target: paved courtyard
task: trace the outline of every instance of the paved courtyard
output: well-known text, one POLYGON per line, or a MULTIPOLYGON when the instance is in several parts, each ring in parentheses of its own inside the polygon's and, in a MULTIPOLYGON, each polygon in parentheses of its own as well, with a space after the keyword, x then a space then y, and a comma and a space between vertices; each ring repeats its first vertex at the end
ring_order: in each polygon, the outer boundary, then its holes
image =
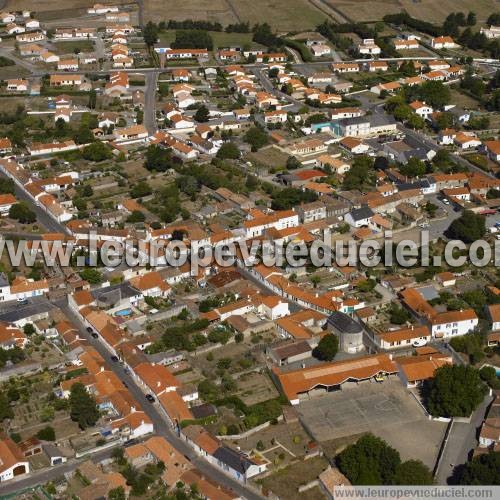
POLYGON ((357 386, 352 386, 341 391, 330 393, 300 402, 298 409, 303 424, 316 440, 322 442, 354 435, 365 432, 370 432, 382 438, 399 451, 403 460, 412 458, 421 460, 432 469, 446 428, 446 424, 429 420, 413 397, 401 384, 397 379, 382 383, 366 382, 357 386))

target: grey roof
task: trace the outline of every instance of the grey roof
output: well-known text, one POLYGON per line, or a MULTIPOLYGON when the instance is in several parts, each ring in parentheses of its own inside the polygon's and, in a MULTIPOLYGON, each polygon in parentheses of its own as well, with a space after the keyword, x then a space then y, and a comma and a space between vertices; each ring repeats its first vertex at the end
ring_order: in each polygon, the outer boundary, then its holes
POLYGON ((196 419, 205 418, 217 414, 217 409, 214 405, 207 403, 205 403, 200 405, 194 406, 190 408, 191 412, 196 419))
POLYGON ((351 216, 354 221, 357 221, 369 218, 373 216, 374 214, 372 210, 368 207, 365 206, 357 209, 353 209, 350 213, 351 216))
POLYGON ((47 313, 55 307, 46 299, 35 301, 36 299, 30 297, 30 303, 26 305, 21 305, 18 303, 13 304, 13 307, 7 310, 0 312, 0 321, 12 323, 16 322, 20 320, 45 313, 47 313))
POLYGON ((340 120, 339 121, 340 125, 345 126, 349 126, 347 125, 366 123, 371 123, 371 116, 356 116, 358 117, 354 117, 344 118, 340 120))
POLYGON ((257 464, 251 460, 247 457, 237 451, 225 446, 221 446, 212 454, 216 459, 225 464, 234 470, 242 474, 246 474, 246 471, 253 465, 257 464))
POLYGON ((139 292, 127 282, 124 282, 119 284, 101 288, 91 291, 92 296, 97 300, 104 302, 108 302, 112 303, 138 295, 139 292))
POLYGON ((362 327, 356 321, 346 314, 339 311, 335 311, 328 317, 327 324, 335 327, 338 331, 349 334, 356 334, 362 332, 362 327))
POLYGON ((390 115, 383 113, 377 113, 368 116, 369 121, 371 126, 377 126, 390 124, 394 124, 397 122, 396 121, 392 115, 390 115))
POLYGON ((429 181, 426 179, 420 179, 422 180, 417 180, 413 182, 397 183, 398 189, 400 191, 429 188, 430 186, 429 181))

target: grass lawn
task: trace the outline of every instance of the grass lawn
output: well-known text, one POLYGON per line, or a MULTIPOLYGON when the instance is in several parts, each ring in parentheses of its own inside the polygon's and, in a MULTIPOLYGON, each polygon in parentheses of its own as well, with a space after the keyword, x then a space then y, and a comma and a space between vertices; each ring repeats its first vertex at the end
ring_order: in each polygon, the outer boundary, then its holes
POLYGON ((328 467, 328 461, 322 457, 316 457, 305 461, 301 461, 287 467, 283 468, 259 481, 265 490, 269 490, 279 497, 291 500, 298 499, 302 500, 311 498, 315 498, 313 490, 300 493, 298 491, 299 486, 303 485, 317 478, 320 473, 328 467))
POLYGON ((270 168, 278 168, 285 167, 287 159, 289 155, 283 152, 276 147, 272 146, 260 150, 257 152, 253 152, 248 154, 246 160, 250 161, 257 165, 259 164, 265 167, 270 168))
POLYGON ((90 40, 83 40, 79 41, 70 41, 58 42, 54 43, 55 51, 58 54, 69 54, 74 53, 75 50, 78 50, 83 53, 88 52, 92 52, 94 49, 94 43, 90 40))
POLYGON ((25 68, 21 66, 17 65, 8 66, 0 67, 0 80, 13 78, 17 78, 27 76, 30 72, 25 68))
POLYGON ((266 22, 270 24, 274 29, 281 31, 295 31, 313 28, 325 20, 325 15, 306 0, 254 0, 250 2, 247 0, 228 0, 235 10, 242 21, 247 21, 251 24, 266 22))
POLYGON ((467 109, 478 109, 479 103, 477 100, 470 96, 461 92, 457 89, 451 88, 451 102, 455 104, 459 107, 467 109))

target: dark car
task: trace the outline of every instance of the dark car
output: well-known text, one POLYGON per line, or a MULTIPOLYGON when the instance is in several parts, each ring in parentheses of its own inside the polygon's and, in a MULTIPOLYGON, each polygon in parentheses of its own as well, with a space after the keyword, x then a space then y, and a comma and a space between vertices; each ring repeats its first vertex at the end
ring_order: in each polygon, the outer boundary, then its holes
POLYGON ((122 384, 125 385, 123 386, 127 388, 128 386, 126 382, 124 381, 122 381, 122 384))
POLYGON ((99 336, 96 332, 92 332, 91 335, 93 338, 97 339, 99 336))
POLYGON ((150 403, 154 403, 155 402, 155 398, 150 394, 146 394, 146 398, 150 403))
POLYGON ((87 327, 86 329, 88 333, 92 333, 93 331, 93 329, 91 327, 87 327))
POLYGON ((118 357, 113 355, 113 356, 110 357, 111 361, 116 362, 120 361, 119 360, 118 357))

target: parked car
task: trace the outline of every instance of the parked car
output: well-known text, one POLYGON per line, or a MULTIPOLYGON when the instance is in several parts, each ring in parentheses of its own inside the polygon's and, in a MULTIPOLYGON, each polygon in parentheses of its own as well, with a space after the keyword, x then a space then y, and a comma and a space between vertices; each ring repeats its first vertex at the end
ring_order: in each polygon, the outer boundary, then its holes
POLYGON ((111 361, 116 362, 120 361, 119 360, 118 357, 113 355, 113 356, 110 357, 111 361))
POLYGON ((422 347, 426 345, 427 344, 427 340, 425 339, 416 339, 412 342, 412 346, 415 347, 422 347))
POLYGON ((92 332, 91 335, 93 338, 97 339, 99 336, 96 332, 92 332))
POLYGON ((87 327, 86 330, 88 333, 93 333, 93 329, 91 327, 87 327))
POLYGON ((151 403, 154 403, 155 402, 155 398, 150 394, 146 394, 145 398, 151 403))

